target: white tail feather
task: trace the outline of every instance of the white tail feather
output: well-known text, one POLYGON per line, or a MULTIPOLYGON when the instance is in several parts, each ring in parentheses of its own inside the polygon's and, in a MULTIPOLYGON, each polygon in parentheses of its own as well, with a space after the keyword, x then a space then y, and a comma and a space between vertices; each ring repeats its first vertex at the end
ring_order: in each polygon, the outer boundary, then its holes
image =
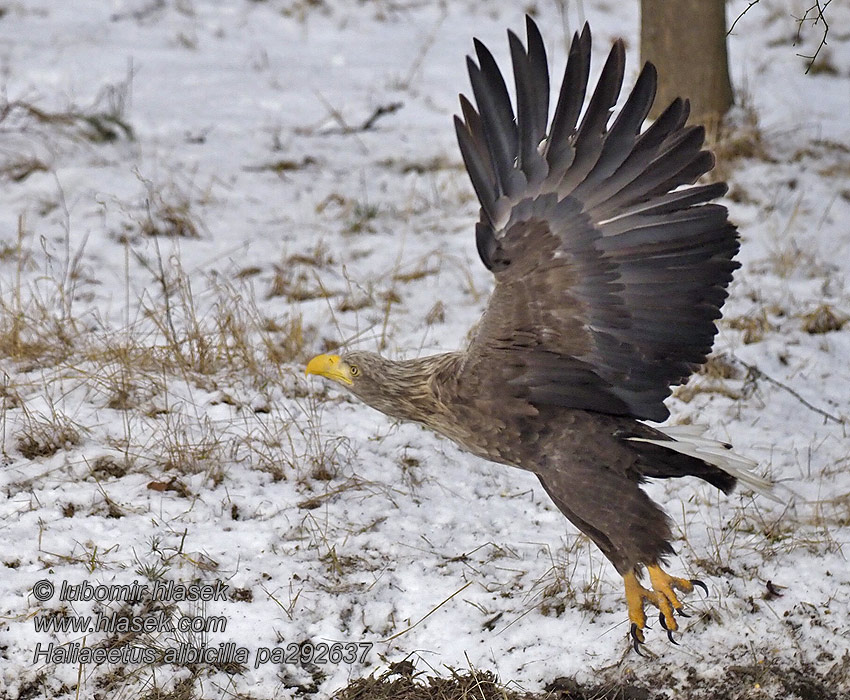
POLYGON ((681 425, 656 428, 672 439, 668 440, 633 437, 627 439, 634 441, 651 443, 698 459, 717 467, 758 493, 776 501, 782 502, 772 491, 773 483, 755 474, 754 469, 758 466, 757 462, 733 453, 731 445, 703 436, 707 426, 699 425, 681 425))

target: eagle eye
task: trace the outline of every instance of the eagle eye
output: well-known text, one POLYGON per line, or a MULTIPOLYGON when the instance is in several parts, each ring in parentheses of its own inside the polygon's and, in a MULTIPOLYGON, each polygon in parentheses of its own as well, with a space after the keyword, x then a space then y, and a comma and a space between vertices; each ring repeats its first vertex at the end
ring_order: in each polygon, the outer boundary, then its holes
POLYGON ((360 371, 358 367, 354 365, 350 365, 350 373, 352 377, 355 377, 359 375, 360 371))

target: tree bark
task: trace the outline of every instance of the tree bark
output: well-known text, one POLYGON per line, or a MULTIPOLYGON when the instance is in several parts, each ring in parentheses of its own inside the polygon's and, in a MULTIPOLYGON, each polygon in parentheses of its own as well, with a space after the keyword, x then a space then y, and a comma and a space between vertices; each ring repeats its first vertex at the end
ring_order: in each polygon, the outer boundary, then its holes
POLYGON ((691 104, 691 114, 695 123, 704 122, 716 126, 733 103, 732 87, 729 75, 726 42, 725 0, 641 0, 641 60, 654 62, 659 74, 658 92, 650 117, 655 118, 677 97, 689 98, 691 104))

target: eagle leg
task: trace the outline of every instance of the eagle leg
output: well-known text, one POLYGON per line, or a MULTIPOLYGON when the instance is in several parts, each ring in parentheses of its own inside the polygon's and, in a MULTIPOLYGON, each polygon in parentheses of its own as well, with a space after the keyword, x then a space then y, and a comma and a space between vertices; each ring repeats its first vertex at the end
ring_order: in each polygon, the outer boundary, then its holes
POLYGON ((679 629, 674 613, 682 614, 683 603, 679 599, 674 589, 687 593, 692 592, 696 584, 705 589, 705 584, 697 580, 690 580, 672 576, 661 569, 657 564, 647 566, 652 590, 643 587, 638 580, 634 570, 624 575, 625 592, 631 626, 631 635, 635 650, 639 653, 639 645, 644 643, 644 630, 646 626, 646 616, 643 603, 648 602, 660 610, 659 619, 662 626, 668 634, 668 638, 675 643, 671 633, 679 629))

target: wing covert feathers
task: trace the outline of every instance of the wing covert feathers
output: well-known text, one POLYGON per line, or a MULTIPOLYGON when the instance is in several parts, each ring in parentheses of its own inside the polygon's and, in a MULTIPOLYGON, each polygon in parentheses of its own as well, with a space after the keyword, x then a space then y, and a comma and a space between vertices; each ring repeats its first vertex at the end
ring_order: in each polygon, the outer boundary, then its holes
POLYGON ((712 154, 703 150, 704 129, 687 125, 688 100, 677 99, 642 133, 641 129, 655 97, 657 77, 653 64, 646 63, 613 121, 625 73, 625 50, 622 41, 614 42, 585 108, 590 71, 591 35, 588 25, 574 35, 551 121, 549 67, 542 38, 534 21, 526 18, 526 47, 514 33, 508 32, 515 102, 491 52, 476 39, 475 56, 467 61, 475 105, 461 96, 461 117, 454 118, 460 150, 482 210, 475 239, 482 262, 496 275, 496 286, 478 332, 467 353, 459 384, 471 394, 508 389, 526 402, 578 408, 659 421, 669 414, 663 403, 673 384, 682 383, 710 352, 727 287, 738 264, 732 260, 738 249, 737 234, 723 206, 708 203, 725 192, 724 183, 691 186, 715 164, 712 154))

